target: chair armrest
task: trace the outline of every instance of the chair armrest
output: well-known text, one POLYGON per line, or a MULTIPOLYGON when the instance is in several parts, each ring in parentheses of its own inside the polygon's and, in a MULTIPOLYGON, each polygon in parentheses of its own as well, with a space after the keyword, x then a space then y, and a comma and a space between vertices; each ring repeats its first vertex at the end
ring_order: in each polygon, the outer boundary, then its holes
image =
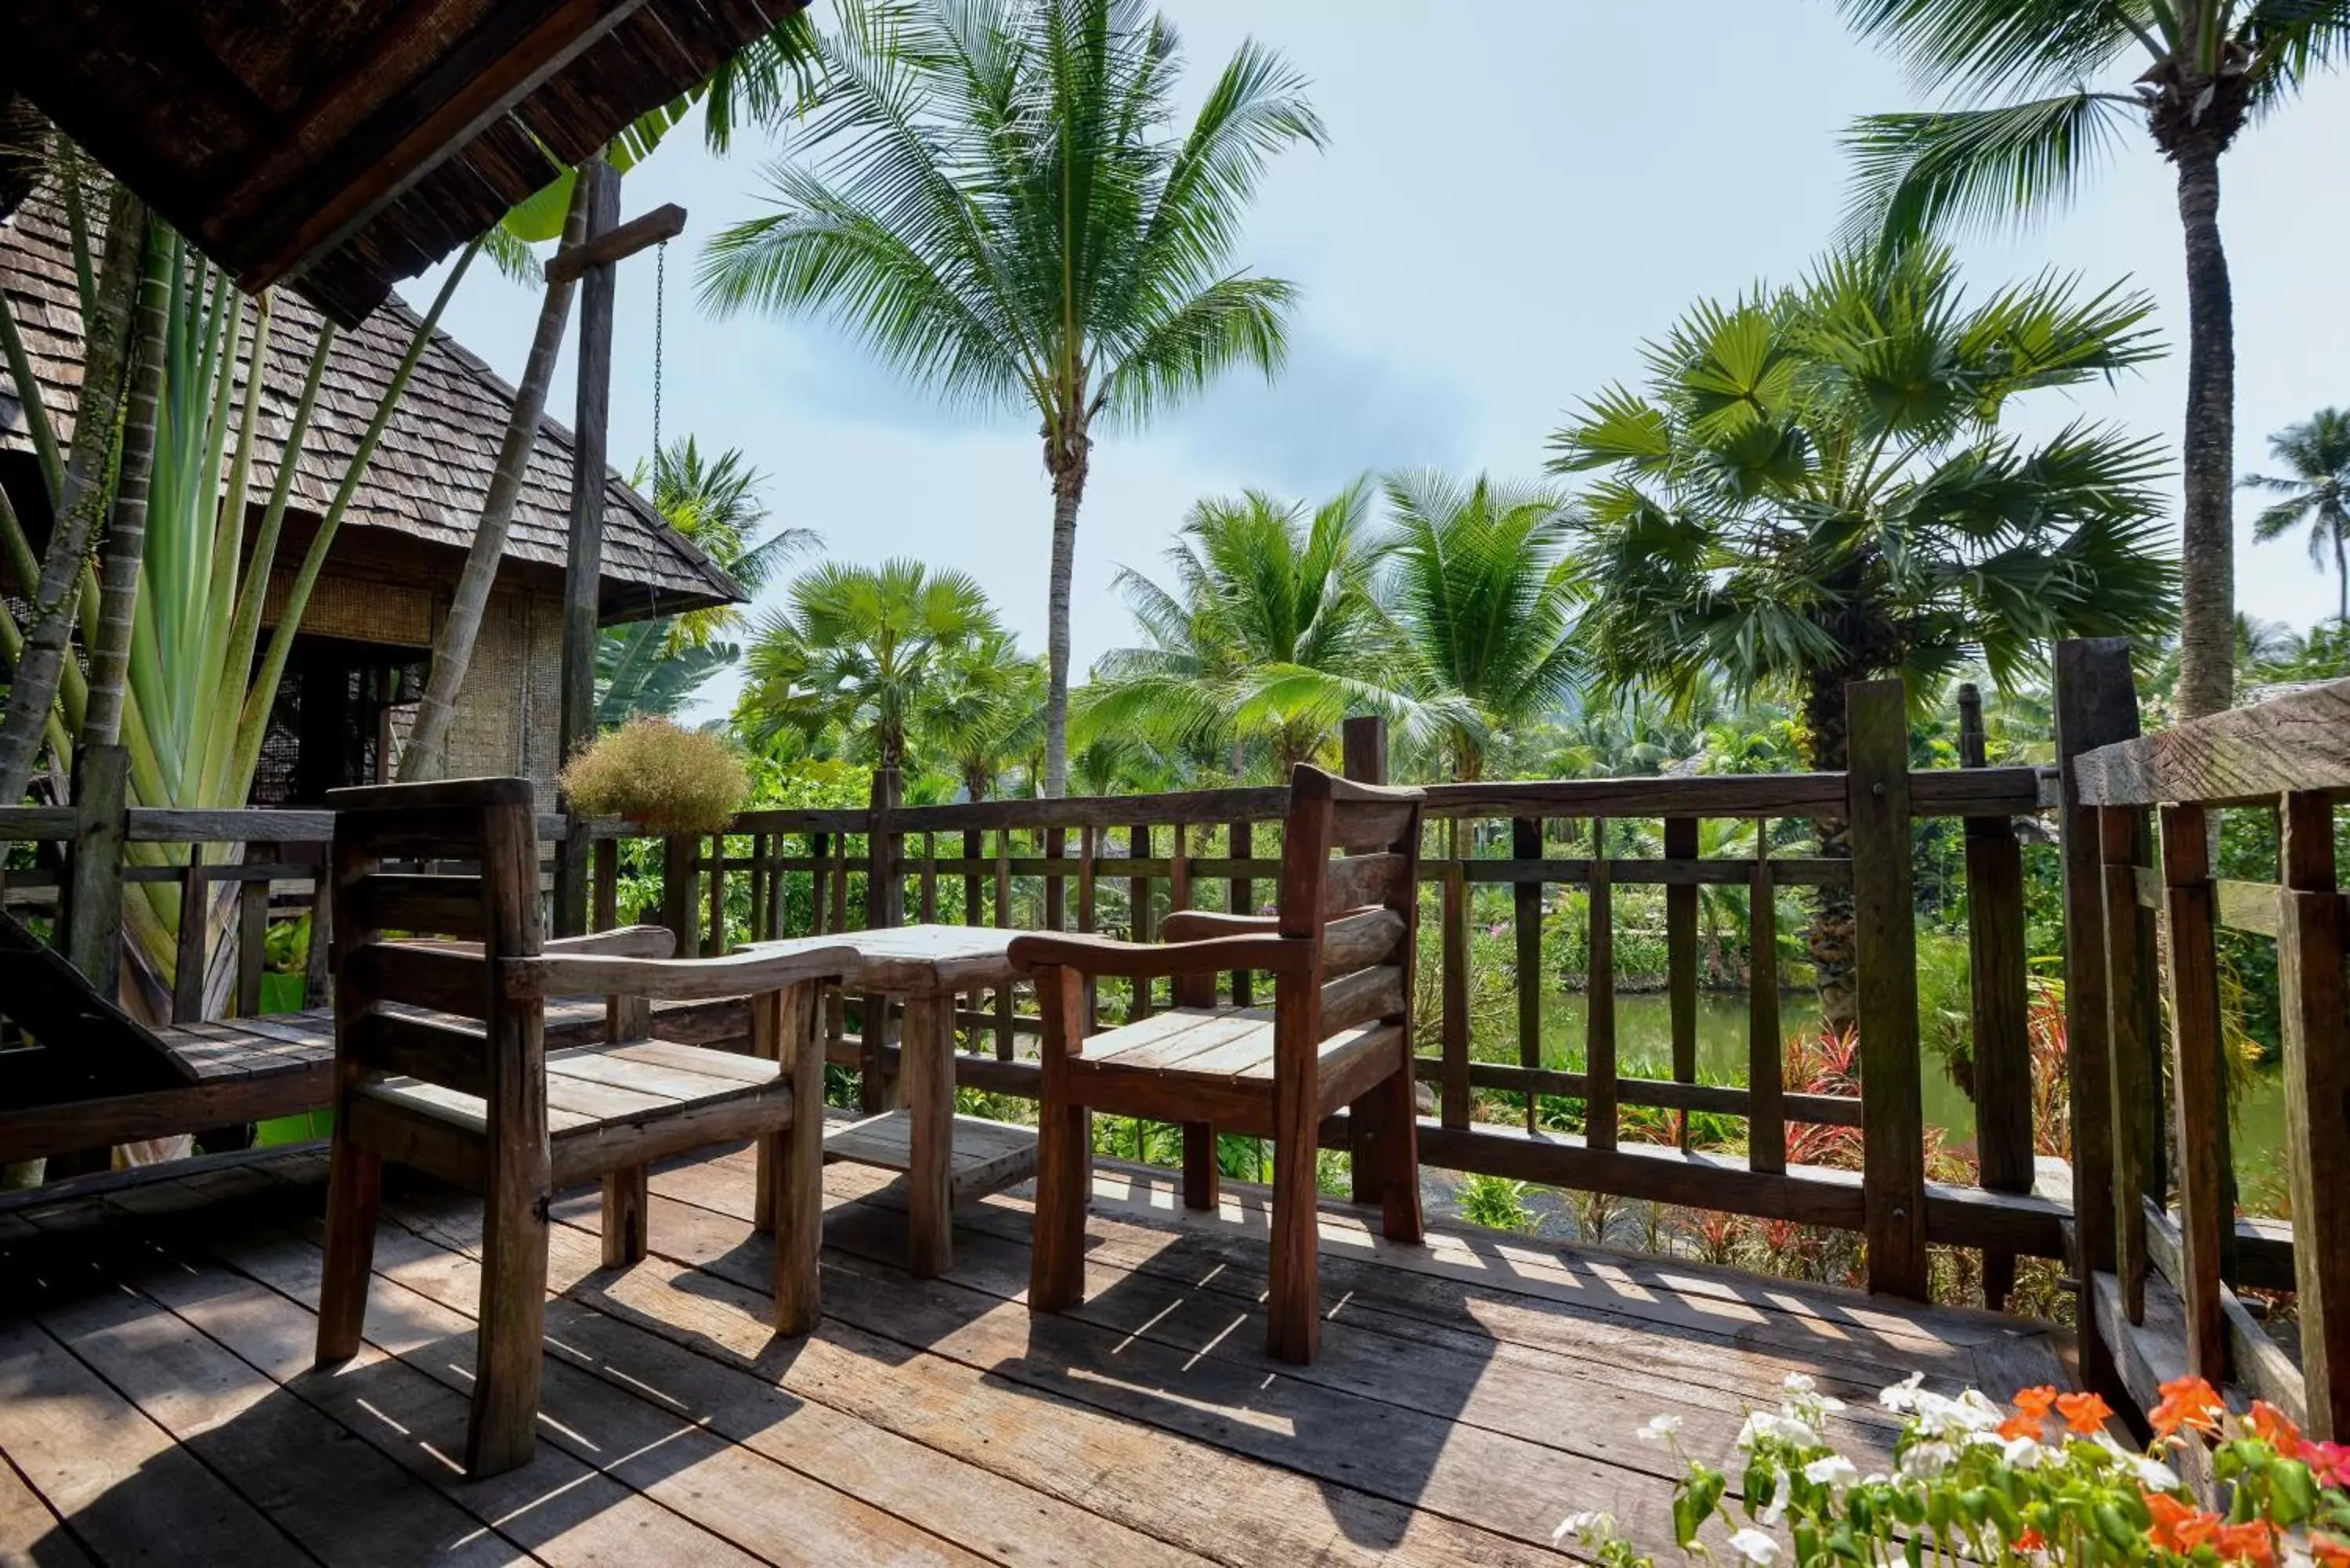
POLYGON ((619 993, 657 1000, 711 1000, 756 994, 804 982, 837 978, 857 964, 859 955, 852 946, 837 945, 782 953, 747 951, 705 960, 686 960, 560 955, 509 959, 500 963, 502 994, 513 999, 619 993))
POLYGON ((1183 910, 1170 913, 1159 924, 1164 940, 1172 944, 1212 938, 1279 932, 1278 917, 1235 915, 1212 911, 1183 910))
POLYGON ((673 958, 677 945, 675 934, 660 926, 638 925, 577 937, 549 940, 542 944, 543 956, 603 956, 660 960, 673 958))
POLYGON ((1254 933, 1195 941, 1141 944, 1081 933, 1017 937, 1009 946, 1009 958, 1022 971, 1059 965, 1089 975, 1142 979, 1183 976, 1238 969, 1278 972, 1301 968, 1311 957, 1311 943, 1277 935, 1254 933))

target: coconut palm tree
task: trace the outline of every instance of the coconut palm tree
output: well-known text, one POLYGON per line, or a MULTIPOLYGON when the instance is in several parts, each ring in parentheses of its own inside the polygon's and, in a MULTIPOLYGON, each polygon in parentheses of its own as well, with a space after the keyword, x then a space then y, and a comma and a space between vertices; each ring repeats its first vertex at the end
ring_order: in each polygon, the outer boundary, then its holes
MULTIPOLYGON (((1554 438, 1555 472, 1607 471, 1578 501, 1575 514, 1595 597, 1580 628, 1602 675, 1617 683, 1648 680, 1684 700, 1722 680, 1736 693, 1767 689, 1797 701, 1808 766, 1831 772, 1846 767, 1845 690, 1849 681, 1899 673, 1921 697, 1979 658, 2004 690, 2027 677, 2058 636, 2145 634, 2162 627, 2175 605, 2176 566, 2157 551, 2158 457, 2148 443, 2075 421, 2035 446, 1999 429, 2015 399, 2109 376, 2156 352, 2142 326, 2148 302, 2111 290, 2085 298, 2072 281, 2044 275, 1975 304, 1965 299, 1948 252, 1926 246, 1835 256, 1794 287, 1698 306, 1649 349, 1646 387, 1606 390, 1554 438)), ((1849 890, 1825 888, 1812 940, 1831 1021, 1849 1014, 1849 890)), ((1832 816, 1816 824, 1823 855, 1846 853, 1845 823, 1832 816)))
POLYGON ((1377 608, 1373 581, 1378 549, 1369 527, 1371 489, 1357 482, 1313 510, 1257 492, 1195 503, 1176 545, 1166 552, 1172 580, 1166 586, 1127 567, 1115 579, 1147 642, 1113 650, 1097 662, 1081 701, 1076 731, 1079 746, 1107 732, 1141 732, 1175 747, 1201 742, 1226 751, 1237 774, 1250 744, 1264 746, 1281 775, 1324 753, 1342 719, 1367 710, 1396 715, 1413 705, 1396 686, 1397 650, 1377 608))
POLYGON ((1481 779, 1488 751, 1513 729, 1550 711, 1572 691, 1583 666, 1570 634, 1584 587, 1566 550, 1567 528, 1555 494, 1479 475, 1466 483, 1439 472, 1392 475, 1385 484, 1395 524, 1384 548, 1388 575, 1379 597, 1390 628, 1405 651, 1407 679, 1430 705, 1443 704, 1438 743, 1455 781, 1481 779))
POLYGON ((1141 422, 1241 361, 1272 373, 1283 358, 1292 285, 1232 268, 1241 220, 1270 156, 1288 144, 1324 139, 1297 78, 1274 53, 1244 43, 1211 84, 1189 128, 1170 135, 1180 61, 1174 28, 1133 0, 843 0, 837 30, 819 41, 824 77, 802 145, 813 161, 778 160, 766 172, 774 213, 723 230, 704 253, 702 296, 712 308, 827 312, 899 372, 954 400, 1035 410, 1053 499, 1044 794, 1063 794, 1066 782, 1069 608, 1076 527, 1097 425, 1141 422))
POLYGON ((2306 526, 2311 558, 2322 570, 2330 563, 2338 583, 2337 618, 2350 620, 2350 412, 2329 408, 2270 437, 2271 455, 2289 472, 2278 476, 2245 475, 2241 485, 2282 497, 2260 513, 2253 524, 2256 542, 2270 542, 2294 529, 2306 526))
POLYGON ((1950 84, 1943 109, 1864 118, 1848 137, 1857 165, 1855 221, 1898 244, 1950 223, 1979 226, 2027 222, 2068 201, 2131 126, 2142 128, 2174 168, 2189 289, 2189 355, 2184 438, 2182 713, 2190 718, 2228 707, 2231 691, 2234 350, 2230 283, 2219 221, 2220 159, 2250 119, 2289 100, 2308 77, 2332 64, 2350 43, 2350 0, 1840 0, 1843 11, 1863 36, 1886 41, 1924 79, 1950 84))
POLYGON ((785 604, 761 618, 747 657, 748 684, 738 704, 735 725, 752 745, 764 745, 787 728, 811 733, 837 723, 869 745, 879 767, 902 768, 910 733, 924 692, 951 659, 1001 628, 976 580, 961 572, 933 571, 919 560, 893 559, 873 567, 834 562, 818 565, 791 584, 785 604))

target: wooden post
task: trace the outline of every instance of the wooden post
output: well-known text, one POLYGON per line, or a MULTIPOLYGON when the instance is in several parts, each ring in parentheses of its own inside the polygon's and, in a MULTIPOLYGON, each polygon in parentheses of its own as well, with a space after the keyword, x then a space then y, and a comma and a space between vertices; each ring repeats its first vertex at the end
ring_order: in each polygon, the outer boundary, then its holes
MULTIPOLYGON (((1148 944, 1155 940, 1155 912, 1152 905, 1151 877, 1139 872, 1129 877, 1129 940, 1148 944)), ((1153 987, 1150 980, 1138 977, 1132 981, 1128 1022, 1135 1022, 1149 1016, 1153 1008, 1153 987)), ((1128 829, 1128 854, 1136 862, 1148 861, 1152 852, 1150 826, 1139 823, 1128 829)))
POLYGON ((2146 811, 2138 807, 2104 806, 2094 810, 2103 876, 2105 959, 2115 1262, 2125 1314, 2133 1324, 2145 1321, 2145 1282, 2149 1264, 2145 1198, 2164 1200, 2158 1115, 2162 1100, 2160 1021, 2156 1003, 2158 961, 2152 910, 2139 899, 2139 876, 2151 874, 2151 843, 2146 811))
POLYGON ((1607 819, 1595 817, 1592 822, 1593 847, 1587 888, 1587 948, 1586 1077, 1586 1143, 1592 1149, 1613 1150, 1618 1147, 1617 1057, 1615 1005, 1611 874, 1606 850, 1607 819))
MULTIPOLYGON (((1244 917, 1253 915, 1253 881, 1246 877, 1235 877, 1228 881, 1226 895, 1226 908, 1229 914, 1244 917)), ((1253 855, 1253 826, 1247 821, 1235 821, 1227 826, 1229 856, 1236 861, 1250 859, 1253 855)), ((1231 997, 1232 1005, 1243 1008, 1252 1005, 1253 974, 1246 971, 1233 971, 1231 979, 1231 997)))
POLYGON ((75 836, 68 854, 60 924, 65 956, 101 996, 112 1000, 118 988, 122 919, 123 857, 128 828, 127 794, 128 752, 125 747, 91 745, 77 750, 72 784, 76 818, 75 836))
POLYGON ((188 1023, 203 1022, 207 960, 207 886, 203 867, 203 845, 199 842, 190 842, 188 861, 181 875, 180 921, 175 954, 172 1023, 188 1023))
MULTIPOLYGON (((562 644, 558 761, 567 762, 595 735, 595 659, 598 632, 615 280, 613 260, 605 260, 586 269, 582 284, 568 546, 562 644)), ((557 848, 554 909, 556 936, 576 936, 587 932, 588 851, 585 838, 567 836, 557 848)), ((581 162, 575 177, 587 185, 587 215, 583 243, 591 244, 617 226, 620 174, 600 156, 581 162)))
MULTIPOLYGON (((619 924, 617 899, 619 874, 619 844, 617 838, 606 837, 593 843, 594 888, 592 920, 595 930, 614 929, 619 924)), ((588 829, 585 820, 575 815, 570 818, 571 831, 585 833, 588 829)))
POLYGON ((2208 811, 2201 805, 2181 804, 2160 808, 2160 839, 2165 902, 2163 913, 2173 1052, 2175 1127, 2181 1254, 2179 1288, 2185 1309, 2189 1370, 2218 1385, 2227 1376, 2227 1326, 2221 1301, 2223 1247, 2231 1240, 2236 1220, 2229 1197, 2228 1098, 2216 949, 2216 908, 2210 865, 2211 837, 2208 811))
MULTIPOLYGON (((994 925, 1001 929, 1014 927, 1010 856, 1011 828, 997 829, 994 871, 994 925)), ((994 1038, 996 1056, 1003 1062, 1014 1057, 1014 986, 1008 982, 996 987, 993 994, 994 1038)))
MULTIPOLYGON (((234 1006, 237 1016, 250 1018, 261 1013, 270 885, 268 881, 249 877, 240 883, 236 993, 234 1006)), ((247 843, 244 858, 247 867, 268 865, 276 859, 276 845, 265 843, 247 843)))
POLYGON ((1783 1174, 1786 1165, 1786 1127, 1784 1107, 1784 1054, 1781 1030, 1779 979, 1776 964, 1776 884, 1769 855, 1771 823, 1766 818, 1755 822, 1756 846, 1749 881, 1749 1169, 1759 1174, 1783 1174))
POLYGON ((2113 1115, 2110 1098, 2107 977, 2098 827, 2095 809, 2081 804, 2072 763, 2084 753, 2139 735, 2137 706, 2126 639, 2064 640, 2054 650, 2054 701, 2061 803, 2059 815, 2064 868, 2064 974, 2076 1242, 2076 1314, 2085 1385, 2094 1390, 2121 1391, 2111 1352, 2098 1331, 2092 1273, 2115 1267, 2115 1234, 2113 1209, 2094 1195, 2113 1191, 2113 1115))
POLYGON ((662 922, 676 938, 676 956, 682 958, 699 957, 699 923, 696 897, 696 841, 691 835, 672 834, 663 837, 663 867, 662 922))
MULTIPOLYGON (((2034 1175, 2022 852, 2009 819, 1971 815, 1964 823, 1974 1087, 1981 1185, 1987 1190, 2013 1193, 2031 1192, 2034 1175)), ((1961 767, 1977 770, 1989 765, 1981 691, 1970 682, 1959 687, 1961 767)), ((2015 1255, 1990 1249, 1982 1254, 1985 1303, 1995 1310, 2002 1307, 2015 1277, 2015 1255)))
MULTIPOLYGON (((869 785, 867 844, 865 923, 868 929, 891 929, 903 924, 903 889, 897 870, 898 843, 889 819, 901 800, 901 775, 892 767, 875 770, 869 785)), ((896 1037, 888 995, 868 992, 860 998, 860 1105, 870 1114, 885 1109, 892 1100, 882 1053, 896 1037)))
POLYGON ((1442 866, 1440 943, 1441 969, 1440 977, 1441 1073, 1440 1110, 1441 1126, 1466 1129, 1473 1119, 1470 1075, 1470 900, 1464 868, 1459 858, 1448 858, 1442 866))
MULTIPOLYGON (((1676 1082, 1694 1085, 1697 1072, 1697 1040, 1699 889, 1695 882, 1670 881, 1666 886, 1668 991, 1673 1076, 1676 1082)), ((1681 862, 1691 876, 1700 848, 1700 822, 1695 818, 1673 817, 1663 823, 1663 853, 1668 863, 1681 862)), ((1677 1114, 1678 1145, 1686 1153, 1690 1146, 1690 1118, 1686 1111, 1677 1114)))
POLYGON ((1922 1096, 1905 690, 1898 679, 1850 683, 1846 688, 1849 764, 1847 793, 1856 911, 1856 1008, 1862 1085, 1864 1217, 1869 1290, 1922 1301, 1929 1297, 1929 1270, 1925 1234, 1922 1096))
POLYGON ((2350 1441, 2350 988, 2345 988, 2345 955, 2350 955, 2350 924, 2338 887, 2332 802, 2324 793, 2298 793, 2282 797, 2280 960, 2289 1176, 2295 1243, 2293 1248, 2308 1433, 2316 1440, 2350 1441))
POLYGON ((1388 778, 1387 733, 1384 718, 1375 714, 1346 719, 1341 725, 1343 776, 1365 784, 1385 785, 1388 778))

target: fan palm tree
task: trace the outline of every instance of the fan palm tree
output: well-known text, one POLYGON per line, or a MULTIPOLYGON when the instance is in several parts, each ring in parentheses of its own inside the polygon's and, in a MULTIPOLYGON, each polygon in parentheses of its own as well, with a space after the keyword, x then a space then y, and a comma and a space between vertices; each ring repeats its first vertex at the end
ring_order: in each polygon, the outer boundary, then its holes
POLYGON ((1197 502, 1166 557, 1172 570, 1171 587, 1122 567, 1116 581, 1148 642, 1113 650, 1098 661, 1079 706, 1078 744, 1112 732, 1144 733, 1178 746, 1200 741, 1227 750, 1238 773, 1248 744, 1268 748, 1281 775, 1324 752, 1339 722, 1352 712, 1374 711, 1394 715, 1410 705, 1391 680, 1397 659, 1376 606, 1372 582, 1378 549, 1369 532, 1370 488, 1358 482, 1311 511, 1257 492, 1197 502))
POLYGON ((924 692, 951 659, 1000 628, 978 582, 963 573, 932 570, 917 560, 893 559, 873 567, 827 561, 793 582, 785 604, 760 619, 747 658, 748 683, 737 707, 736 727, 754 746, 764 746, 786 728, 811 733, 837 723, 868 744, 880 768, 903 767, 909 734, 924 692))
MULTIPOLYGON (((1950 255, 1937 246, 1836 256, 1795 286, 1726 305, 1704 301, 1649 348, 1647 387, 1604 391, 1554 439, 1557 472, 1608 471, 1579 501, 1577 521, 1596 595, 1581 626, 1602 674, 1617 683, 1648 680, 1685 699, 1721 679, 1737 693, 1767 688, 1797 700, 1808 766, 1831 772, 1846 767, 1845 688, 1850 680, 1899 674, 1922 696, 1979 658, 2003 690, 2020 682, 2058 636, 2143 634, 2161 627, 2175 604, 2176 566, 2156 550, 2158 456, 2149 444, 2077 422, 2034 446, 1998 428, 2014 399, 2112 375, 2156 352, 2142 327, 2148 302, 2111 291, 2083 298, 2073 282, 2044 275, 1974 305, 1964 298, 1950 255)), ((1831 1022, 1849 1017, 1850 891, 1826 888, 1812 940, 1831 1022)), ((1817 823, 1823 855, 1846 853, 1845 823, 1832 816, 1817 823)))
POLYGON ((1045 671, 1040 662, 1023 653, 1010 633, 991 628, 950 651, 918 700, 916 727, 920 747, 927 758, 951 768, 968 800, 980 801, 993 795, 1005 771, 1035 751, 1040 736, 1045 671))
POLYGON ((1481 779, 1488 750, 1515 727, 1549 711, 1569 694, 1581 670, 1580 654, 1569 636, 1583 591, 1578 571, 1565 551, 1566 529, 1557 497, 1544 491, 1478 476, 1466 483, 1438 472, 1393 475, 1385 484, 1395 524, 1386 545, 1388 576, 1380 597, 1393 632, 1405 650, 1409 678, 1426 701, 1443 705, 1439 744, 1455 781, 1481 779))
POLYGON ((1173 27, 1134 0, 844 0, 838 30, 819 43, 824 75, 804 145, 819 161, 777 161, 766 172, 775 212, 724 230, 705 251, 700 286, 710 306, 828 312, 900 372, 953 400, 1035 410, 1053 500, 1044 794, 1066 792, 1070 592, 1078 519, 1097 423, 1139 423, 1240 361, 1273 373, 1283 359, 1291 284, 1232 269, 1241 219, 1270 156, 1290 143, 1324 139, 1297 78, 1274 54, 1245 43, 1211 83, 1188 130, 1170 135, 1180 60, 1173 27))
POLYGON ((2305 525, 2312 561, 2323 569, 2330 563, 2338 582, 2337 618, 2350 620, 2350 412, 2329 408, 2270 437, 2270 453, 2290 472, 2281 476, 2247 474, 2241 484, 2282 497, 2261 513, 2254 522, 2255 541, 2266 543, 2305 525))
POLYGON ((2174 167, 2189 290, 2188 396, 2184 436, 2182 712, 2190 718, 2228 707, 2231 691, 2234 348, 2230 275, 2219 223, 2220 159, 2250 119, 2291 99, 2306 78, 2331 64, 2350 43, 2350 0, 1841 0, 1841 9, 1864 36, 1886 40, 1925 79, 1952 84, 1944 109, 1864 118, 1848 138, 1858 164, 1855 221, 1894 243, 1906 243, 1948 222, 1981 225, 2030 220, 2067 201, 2131 126, 2142 127, 2174 167))

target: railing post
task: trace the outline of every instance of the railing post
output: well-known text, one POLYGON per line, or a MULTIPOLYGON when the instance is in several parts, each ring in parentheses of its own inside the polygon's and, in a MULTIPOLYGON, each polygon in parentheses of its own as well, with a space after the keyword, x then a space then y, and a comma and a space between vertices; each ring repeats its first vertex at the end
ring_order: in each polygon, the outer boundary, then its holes
POLYGON ((2181 1293, 2185 1309, 2189 1370, 2219 1385, 2227 1376, 2227 1332, 2221 1299, 2224 1255, 2232 1242, 2235 1221, 2230 1189, 2227 1086, 2216 944, 2216 903, 2211 874, 2211 828, 2207 809, 2198 803, 2161 806, 2160 836, 2173 1064, 2181 1293))
POLYGON ((72 781, 76 815, 75 837, 68 852, 61 924, 65 956, 100 995, 112 1000, 118 987, 122 917, 123 860, 128 827, 127 791, 128 753, 122 746, 90 746, 78 748, 72 781))
POLYGON ((2280 958, 2289 1178, 2294 1234, 2294 1260, 2308 1430, 2316 1440, 2350 1441, 2350 988, 2345 988, 2345 956, 2350 956, 2350 923, 2338 886, 2333 803, 2323 792, 2287 794, 2282 801, 2280 958))
POLYGON ((676 938, 676 956, 682 958, 700 957, 699 918, 695 895, 697 845, 693 835, 672 833, 663 837, 662 923, 676 938))
POLYGON ((2115 1173, 2110 1067, 2107 969, 2099 827, 2096 810, 2081 802, 2073 762, 2083 753, 2139 734, 2137 697, 2125 639, 2064 640, 2055 649, 2054 690, 2060 791, 2059 822, 2064 871, 2064 976, 2075 1243, 2076 1316, 2085 1384, 2094 1389, 2120 1390, 2119 1377, 2098 1323, 2094 1273, 2113 1269, 2116 1256, 2115 1210, 2102 1196, 2112 1191, 2115 1173))
MULTIPOLYGON (((898 873, 898 838, 890 818, 901 802, 901 774, 893 767, 874 771, 868 799, 865 925, 868 929, 891 929, 903 924, 903 887, 898 873)), ((895 1098, 891 1075, 886 1072, 882 1053, 896 1037, 888 995, 868 992, 860 997, 860 1104, 869 1114, 886 1108, 895 1098)))
MULTIPOLYGON (((618 838, 603 837, 595 841, 592 846, 593 880, 592 924, 598 931, 613 929, 619 924, 617 899, 619 874, 618 838)), ((587 831, 584 822, 575 817, 573 821, 580 824, 578 831, 587 831)))
MULTIPOLYGON (((2021 848, 2008 818, 1970 815, 1964 822, 1973 1081, 1981 1183, 1987 1190, 2012 1193, 2031 1192, 2034 1177, 2026 953, 2021 848)), ((1959 687, 1960 760, 1963 768, 1981 769, 1989 766, 1981 691, 1970 682, 1959 687)), ((2002 1307, 2015 1278, 2015 1254, 1989 1249, 1982 1254, 1985 1303, 1995 1310, 2002 1307)))
POLYGON ((1383 786, 1388 779, 1387 731, 1384 718, 1375 714, 1346 719, 1341 725, 1343 776, 1357 782, 1383 786))
POLYGON ((1847 802, 1855 898, 1857 1021, 1863 1101, 1864 1220, 1869 1290, 1923 1301, 1929 1295, 1924 1209, 1923 1122, 1905 687, 1898 679, 1850 683, 1846 688, 1848 745, 1847 802))
POLYGON ((277 853, 276 845, 265 842, 248 842, 244 857, 249 875, 239 886, 239 918, 235 1011, 238 1016, 249 1018, 261 1013, 270 888, 268 880, 251 878, 249 867, 272 864, 277 853))
POLYGON ((203 1022, 208 950, 207 933, 209 900, 203 866, 203 846, 200 841, 188 844, 188 861, 180 877, 179 928, 175 950, 172 1023, 182 1024, 203 1022))

